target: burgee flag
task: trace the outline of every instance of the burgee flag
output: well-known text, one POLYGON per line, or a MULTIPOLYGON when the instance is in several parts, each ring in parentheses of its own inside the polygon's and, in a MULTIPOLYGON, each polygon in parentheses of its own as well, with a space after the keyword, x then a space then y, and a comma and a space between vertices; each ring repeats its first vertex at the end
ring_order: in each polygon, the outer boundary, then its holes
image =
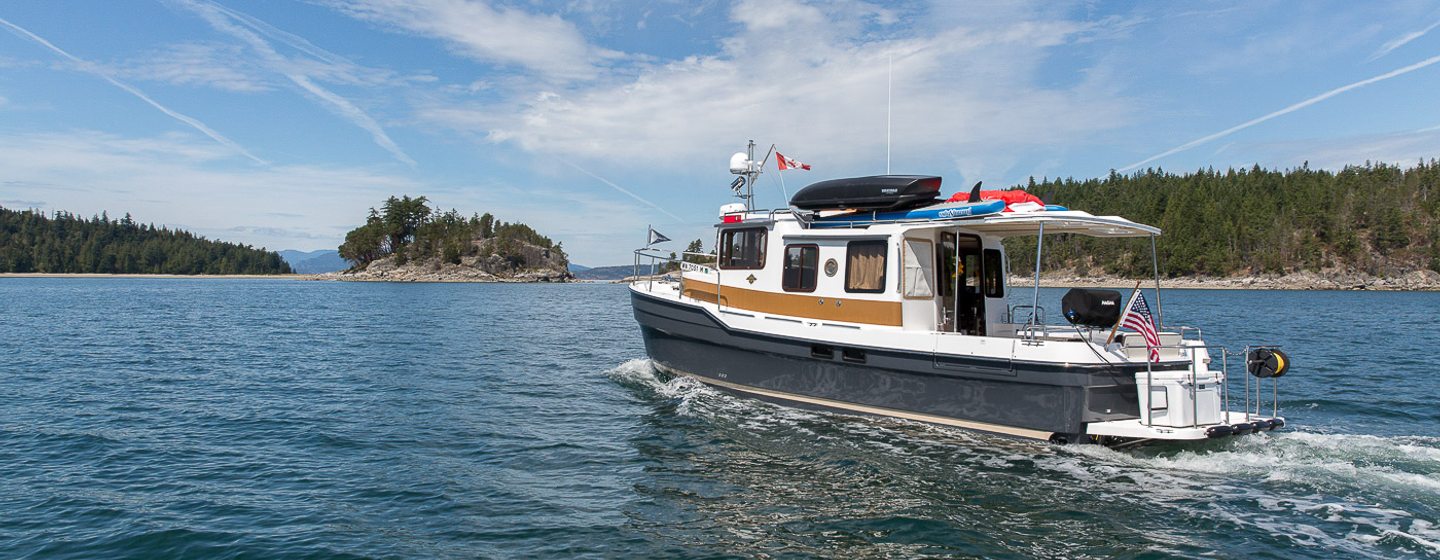
POLYGON ((671 239, 658 232, 651 227, 649 230, 649 240, 647 244, 647 247, 655 244, 669 241, 671 239))

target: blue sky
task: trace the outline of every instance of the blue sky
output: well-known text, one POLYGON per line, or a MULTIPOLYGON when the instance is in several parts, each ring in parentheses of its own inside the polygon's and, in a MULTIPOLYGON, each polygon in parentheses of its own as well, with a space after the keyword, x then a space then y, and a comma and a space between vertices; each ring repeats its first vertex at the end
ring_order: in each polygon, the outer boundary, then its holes
MULTIPOLYGON (((1023 183, 1030 176, 1092 177, 1154 165, 1176 171, 1237 166, 1336 168, 1369 160, 1408 164, 1440 155, 1440 2, 1321 2, 1165 3, 757 1, 740 2, 396 0, 284 2, 178 0, 109 2, 51 0, 0 4, 0 206, 93 214, 106 211, 273 249, 332 249, 375 206, 392 194, 426 195, 437 205, 527 223, 563 242, 575 263, 625 264, 650 223, 673 239, 707 238, 718 207, 729 200, 727 159, 750 138, 814 166, 783 176, 788 192, 815 180, 885 172, 887 72, 892 78, 892 171, 943 175, 948 192, 979 180, 995 186, 1023 183)), ((783 204, 773 162, 756 192, 763 207, 783 204)))

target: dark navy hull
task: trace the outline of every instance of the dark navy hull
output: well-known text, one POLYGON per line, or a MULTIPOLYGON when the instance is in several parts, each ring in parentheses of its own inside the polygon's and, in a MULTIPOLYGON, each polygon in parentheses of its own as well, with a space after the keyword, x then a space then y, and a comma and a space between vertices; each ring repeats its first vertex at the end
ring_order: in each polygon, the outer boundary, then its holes
POLYGON ((702 308, 632 292, 632 303, 649 355, 661 368, 698 377, 703 381, 770 400, 856 412, 897 416, 1044 439, 1055 433, 1075 442, 1087 422, 1135 418, 1139 415, 1133 367, 1084 366, 981 359, 878 348, 828 346, 820 342, 728 329, 702 308))

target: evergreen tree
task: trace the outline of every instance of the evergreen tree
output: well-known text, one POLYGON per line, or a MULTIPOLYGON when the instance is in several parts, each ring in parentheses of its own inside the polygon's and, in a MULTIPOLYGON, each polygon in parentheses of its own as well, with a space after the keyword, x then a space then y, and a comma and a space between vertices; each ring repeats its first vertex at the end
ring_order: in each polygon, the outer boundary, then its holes
POLYGON ((437 259, 436 267, 443 263, 460 264, 465 258, 489 256, 480 254, 483 246, 504 259, 509 266, 516 269, 539 264, 531 262, 522 249, 525 245, 540 247, 542 259, 557 255, 562 261, 566 258, 563 247, 524 224, 499 221, 488 213, 467 218, 458 211, 436 212, 430 208, 426 197, 392 197, 386 200, 379 210, 372 208, 365 224, 349 232, 339 250, 341 256, 352 262, 354 269, 363 269, 376 260, 393 255, 397 264, 405 264, 411 260, 437 259))
MULTIPOLYGON (((1157 244, 1162 273, 1168 276, 1279 273, 1337 268, 1393 275, 1432 266, 1432 248, 1440 243, 1440 202, 1433 192, 1440 181, 1440 164, 1430 159, 1408 169, 1379 163, 1349 166, 1335 172, 1302 167, 1281 171, 1253 167, 1223 171, 1204 169, 1179 175, 1152 168, 1125 175, 1112 171, 1107 177, 1087 180, 1061 179, 1032 180, 1028 190, 1048 202, 1099 215, 1116 215, 1160 227, 1164 233, 1157 244)), ((1149 248, 1136 241, 1057 236, 1046 236, 1046 270, 1097 268, 1110 275, 1147 276, 1150 272, 1149 248)), ((1006 241, 1013 271, 1033 270, 1034 238, 1017 237, 1006 241)))
POLYGON ((277 253, 242 245, 208 240, 185 231, 138 225, 128 212, 122 220, 111 220, 106 213, 86 219, 67 212, 18 211, 0 208, 0 272, 162 274, 280 274, 293 272, 277 253))

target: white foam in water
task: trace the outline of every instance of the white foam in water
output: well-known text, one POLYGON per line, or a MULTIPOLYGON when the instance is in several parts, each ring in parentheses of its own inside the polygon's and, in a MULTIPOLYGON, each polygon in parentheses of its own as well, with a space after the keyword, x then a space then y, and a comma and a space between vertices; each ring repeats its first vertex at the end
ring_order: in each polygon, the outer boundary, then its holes
POLYGON ((679 400, 676 412, 685 416, 713 417, 722 412, 738 420, 748 420, 756 418, 753 409, 774 408, 757 401, 735 398, 713 389, 690 377, 678 376, 663 380, 651 359, 632 359, 606 372, 607 376, 621 383, 639 385, 654 391, 659 397, 679 400))
POLYGON ((1421 504, 1440 503, 1440 438, 1421 436, 1390 437, 1289 431, 1229 439, 1221 449, 1189 451, 1117 450, 1091 445, 1056 446, 998 438, 926 424, 888 419, 854 420, 846 416, 780 406, 717 391, 691 378, 679 377, 663 382, 649 359, 630 360, 606 373, 616 381, 644 386, 663 399, 678 399, 677 414, 711 420, 762 438, 779 433, 786 440, 801 440, 839 452, 857 451, 887 458, 903 458, 911 466, 954 460, 954 450, 964 448, 977 465, 1001 469, 1024 462, 1123 500, 1141 498, 1162 506, 1185 508, 1185 513, 1287 537, 1299 546, 1319 548, 1348 556, 1387 557, 1398 551, 1425 555, 1440 554, 1440 534, 1434 521, 1401 509, 1412 503, 1426 516, 1432 511, 1421 504), (1214 506, 1194 510, 1196 501, 1214 506))
POLYGON ((1387 530, 1382 533, 1384 536, 1395 537, 1401 539, 1405 539, 1423 546, 1428 549, 1435 552, 1440 552, 1440 543, 1422 538, 1418 536, 1396 530, 1387 530))
POLYGON ((1094 446, 1061 447, 1062 454, 1036 464, 1094 484, 1104 484, 1121 473, 1135 480, 1160 503, 1206 494, 1215 502, 1251 502, 1270 514, 1238 514, 1221 507, 1205 512, 1237 524, 1289 536, 1302 545, 1320 546, 1367 556, 1385 555, 1383 549, 1393 547, 1419 553, 1440 553, 1440 537, 1434 529, 1434 520, 1417 518, 1415 513, 1396 508, 1392 503, 1435 503, 1440 495, 1440 438, 1416 436, 1393 437, 1285 432, 1230 440, 1224 450, 1189 451, 1151 456, 1142 451, 1120 451, 1094 446), (1354 528, 1347 535, 1337 535, 1314 523, 1345 523, 1354 528), (1313 495, 1294 494, 1295 486, 1309 488, 1313 495), (1259 482, 1233 485, 1238 480, 1259 482))
POLYGON ((651 360, 647 359, 631 359, 606 372, 607 376, 617 381, 626 382, 631 382, 655 387, 661 384, 651 360))
POLYGON ((1364 435, 1328 435, 1299 432, 1284 432, 1259 436, 1248 436, 1230 441, 1229 449, 1217 451, 1183 451, 1173 455, 1147 456, 1095 446, 1076 446, 1064 450, 1104 461, 1089 467, 1107 463, 1152 469, 1221 475, 1258 475, 1275 482, 1336 482, 1366 486, 1385 485, 1440 495, 1440 478, 1431 473, 1440 472, 1440 448, 1434 447, 1434 438, 1399 437, 1392 438, 1364 435), (1315 476, 1323 476, 1327 480, 1317 481, 1315 476))

